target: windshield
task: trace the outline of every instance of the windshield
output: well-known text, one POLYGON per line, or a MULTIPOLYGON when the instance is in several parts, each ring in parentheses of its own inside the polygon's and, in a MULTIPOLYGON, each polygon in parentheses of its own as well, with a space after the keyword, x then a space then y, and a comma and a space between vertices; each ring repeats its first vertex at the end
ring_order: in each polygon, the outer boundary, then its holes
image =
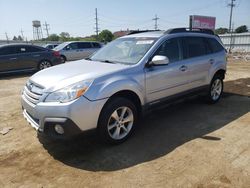
POLYGON ((155 42, 156 38, 122 38, 114 41, 110 43, 95 53, 91 58, 91 60, 112 63, 133 64, 134 64, 138 63, 141 59, 143 57, 153 44, 155 42))

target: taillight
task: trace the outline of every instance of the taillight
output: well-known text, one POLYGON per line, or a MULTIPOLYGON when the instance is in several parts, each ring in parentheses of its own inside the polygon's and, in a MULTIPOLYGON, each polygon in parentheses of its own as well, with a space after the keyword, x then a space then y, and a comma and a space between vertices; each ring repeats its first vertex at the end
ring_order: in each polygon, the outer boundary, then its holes
POLYGON ((59 51, 53 51, 53 55, 57 57, 60 57, 60 55, 59 51))

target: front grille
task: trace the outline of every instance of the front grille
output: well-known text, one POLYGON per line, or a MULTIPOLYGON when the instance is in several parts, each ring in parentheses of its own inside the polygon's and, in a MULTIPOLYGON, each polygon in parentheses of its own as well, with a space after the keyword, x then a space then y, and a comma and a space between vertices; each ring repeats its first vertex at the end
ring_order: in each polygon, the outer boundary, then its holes
POLYGON ((41 88, 41 87, 29 82, 28 82, 24 88, 23 94, 26 99, 30 102, 34 104, 37 104, 39 101, 43 93, 43 88, 41 88))

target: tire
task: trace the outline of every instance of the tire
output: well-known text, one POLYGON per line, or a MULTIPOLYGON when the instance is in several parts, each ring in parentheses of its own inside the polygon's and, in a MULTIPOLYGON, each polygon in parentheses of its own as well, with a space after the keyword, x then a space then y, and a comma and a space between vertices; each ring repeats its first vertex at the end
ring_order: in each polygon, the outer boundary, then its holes
POLYGON ((47 60, 43 60, 39 63, 38 68, 39 71, 47 68, 52 66, 51 62, 47 60))
POLYGON ((112 99, 106 104, 105 105, 102 110, 98 121, 97 131, 99 136, 103 142, 111 144, 118 144, 123 142, 130 137, 133 132, 138 120, 138 114, 137 109, 133 103, 129 100, 124 98, 118 97, 112 99))
POLYGON ((206 98, 208 103, 213 104, 217 103, 220 99, 223 93, 223 76, 222 76, 218 74, 214 76, 210 84, 208 93, 207 94, 206 98))
POLYGON ((60 56, 62 63, 65 63, 66 61, 66 57, 62 55, 60 56))

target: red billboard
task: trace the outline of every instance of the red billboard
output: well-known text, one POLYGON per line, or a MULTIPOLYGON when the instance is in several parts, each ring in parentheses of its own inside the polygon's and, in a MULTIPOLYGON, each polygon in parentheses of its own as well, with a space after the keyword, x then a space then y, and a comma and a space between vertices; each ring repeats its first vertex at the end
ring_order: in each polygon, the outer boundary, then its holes
POLYGON ((215 29, 215 25, 216 19, 215 17, 202 16, 198 15, 191 15, 190 18, 190 27, 193 28, 211 29, 213 30, 215 29))

